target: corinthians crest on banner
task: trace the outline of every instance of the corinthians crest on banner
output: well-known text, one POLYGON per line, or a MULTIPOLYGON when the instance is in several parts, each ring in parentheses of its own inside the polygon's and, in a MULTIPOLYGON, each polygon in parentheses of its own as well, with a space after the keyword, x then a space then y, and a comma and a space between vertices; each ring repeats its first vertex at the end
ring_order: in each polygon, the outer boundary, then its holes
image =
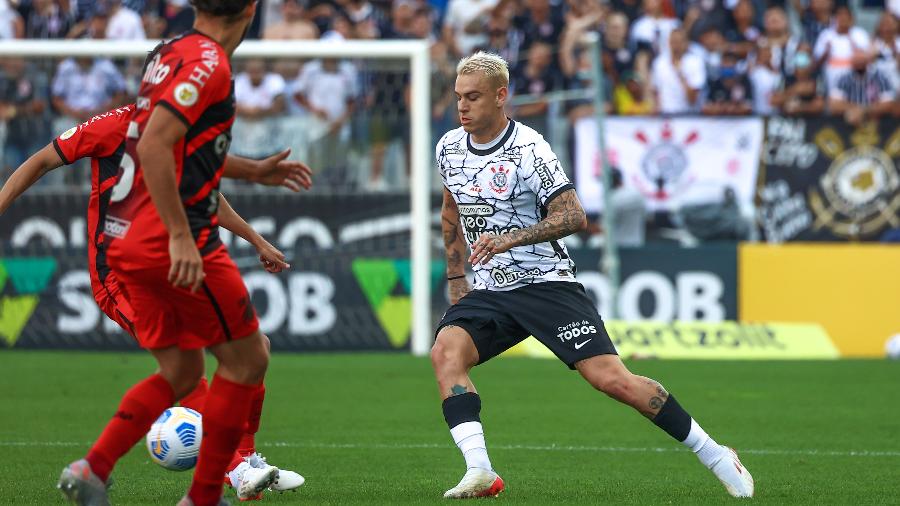
POLYGON ((772 118, 767 126, 764 177, 760 178, 759 198, 760 206, 760 222, 766 239, 770 242, 793 240, 877 240, 887 229, 900 228, 900 175, 897 164, 900 159, 900 125, 895 121, 870 122, 857 127, 850 126, 837 117, 812 120, 772 118), (806 153, 800 157, 791 154, 806 153))
MULTIPOLYGON (((763 135, 762 120, 758 118, 718 118, 696 117, 662 118, 636 117, 612 117, 605 122, 606 144, 610 163, 622 171, 624 184, 640 192, 644 197, 648 211, 666 211, 675 209, 681 205, 721 202, 726 188, 733 190, 742 206, 750 208, 753 199, 763 135)), ((596 123, 592 118, 584 118, 575 123, 575 166, 577 191, 584 207, 589 212, 601 212, 602 193, 596 123)))

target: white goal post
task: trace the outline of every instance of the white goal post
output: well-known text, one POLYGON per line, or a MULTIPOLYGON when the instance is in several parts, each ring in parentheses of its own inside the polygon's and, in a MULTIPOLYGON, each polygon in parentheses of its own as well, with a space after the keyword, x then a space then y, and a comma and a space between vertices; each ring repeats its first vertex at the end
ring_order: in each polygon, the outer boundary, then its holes
MULTIPOLYGON (((410 63, 410 82, 411 176, 410 189, 411 211, 412 327, 411 350, 414 355, 421 356, 428 354, 432 342, 430 268, 430 188, 429 179, 432 154, 430 123, 430 64, 428 43, 420 40, 382 41, 349 40, 340 42, 322 41, 244 41, 236 52, 234 58, 313 58, 320 57, 386 59, 407 59, 410 63)), ((0 57, 64 57, 73 56, 144 57, 160 41, 60 40, 16 40, 0 42, 0 57)))

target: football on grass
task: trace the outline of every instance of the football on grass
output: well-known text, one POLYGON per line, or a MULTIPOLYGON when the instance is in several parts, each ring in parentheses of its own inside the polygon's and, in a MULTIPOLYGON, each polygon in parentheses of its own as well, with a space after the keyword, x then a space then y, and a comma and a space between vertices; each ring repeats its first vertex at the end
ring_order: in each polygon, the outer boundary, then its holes
POLYGON ((178 471, 185 471, 193 468, 197 462, 202 435, 202 418, 200 413, 194 410, 182 407, 173 407, 168 409, 155 421, 146 437, 147 448, 152 461, 169 470, 178 471))

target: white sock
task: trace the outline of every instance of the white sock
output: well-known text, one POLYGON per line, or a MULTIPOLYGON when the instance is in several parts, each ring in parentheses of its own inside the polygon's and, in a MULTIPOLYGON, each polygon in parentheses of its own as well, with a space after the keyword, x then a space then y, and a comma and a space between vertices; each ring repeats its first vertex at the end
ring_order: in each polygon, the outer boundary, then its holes
POLYGON ((689 434, 683 443, 692 450, 706 467, 710 468, 719 461, 726 450, 712 439, 699 425, 695 420, 691 419, 691 428, 689 434))
POLYGON ((462 453, 466 462, 467 468, 480 468, 488 470, 492 470, 492 466, 486 448, 482 425, 481 422, 463 422, 449 430, 456 444, 462 453))
POLYGON ((227 473, 227 475, 233 487, 236 491, 240 486, 241 480, 243 475, 246 470, 251 467, 247 461, 243 461, 234 468, 234 469, 227 473))

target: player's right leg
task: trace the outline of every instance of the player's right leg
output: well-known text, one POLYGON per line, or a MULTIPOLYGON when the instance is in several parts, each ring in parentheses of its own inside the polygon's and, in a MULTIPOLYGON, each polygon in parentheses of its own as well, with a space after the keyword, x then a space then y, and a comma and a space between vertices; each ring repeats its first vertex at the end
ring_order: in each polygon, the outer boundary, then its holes
POLYGON ((478 352, 469 333, 461 327, 451 324, 441 328, 431 352, 431 358, 441 398, 444 417, 456 444, 462 453, 466 463, 467 471, 459 483, 444 493, 444 497, 458 499, 496 496, 503 490, 504 485, 502 480, 493 469, 487 452, 483 429, 480 418, 481 400, 469 376, 469 370, 478 363, 478 352))
MULTIPOLYGON (((257 330, 249 336, 216 344, 208 349, 216 356, 219 364, 208 391, 203 413, 203 437, 198 462, 187 498, 197 505, 215 504, 220 500, 223 483, 222 479, 244 433, 254 399, 261 387, 268 364, 269 355, 263 334, 257 330)), ((254 497, 274 482, 278 474, 278 468, 270 466, 264 469, 251 468, 244 471, 238 496, 245 499, 254 497)))
POLYGON ((106 491, 110 473, 118 460, 143 438, 154 421, 181 396, 193 389, 203 370, 203 356, 200 350, 181 350, 176 347, 151 350, 159 365, 159 371, 135 385, 123 396, 118 409, 84 459, 73 462, 62 471, 57 487, 72 501, 79 505, 98 506, 109 504, 106 491))

